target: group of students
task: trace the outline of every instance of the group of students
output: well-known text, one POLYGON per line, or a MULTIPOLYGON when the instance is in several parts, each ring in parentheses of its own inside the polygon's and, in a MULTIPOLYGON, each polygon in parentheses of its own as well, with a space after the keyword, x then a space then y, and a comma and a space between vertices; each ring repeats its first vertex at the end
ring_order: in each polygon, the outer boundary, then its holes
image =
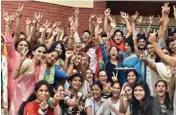
MULTIPOLYGON (((176 31, 172 32, 171 38, 169 38, 167 27, 169 22, 169 18, 170 8, 167 2, 162 7, 161 12, 161 16, 159 20, 159 31, 151 31, 153 19, 153 15, 149 17, 147 30, 145 33, 142 28, 143 21, 138 12, 130 17, 128 13, 120 12, 122 23, 126 24, 127 32, 125 38, 122 31, 117 29, 115 19, 111 16, 109 8, 104 11, 104 15, 101 14, 98 16, 91 14, 89 20, 89 29, 84 31, 82 37, 78 34, 79 16, 79 9, 75 7, 74 15, 68 18, 67 32, 65 31, 61 22, 55 22, 48 32, 51 23, 47 21, 41 26, 41 20, 44 15, 35 13, 33 21, 27 18, 26 23, 26 32, 20 32, 20 28, 23 6, 19 6, 14 15, 9 15, 7 11, 3 11, 2 15, 5 22, 5 35, 1 34, 1 97, 2 105, 1 103, 2 114, 17 115, 174 115, 176 112, 176 69, 176 31), (16 27, 14 32, 12 32, 12 24, 16 18, 16 27), (136 29, 136 24, 139 28, 138 32, 136 29)), ((174 16, 176 21, 176 9, 173 5, 174 16)))

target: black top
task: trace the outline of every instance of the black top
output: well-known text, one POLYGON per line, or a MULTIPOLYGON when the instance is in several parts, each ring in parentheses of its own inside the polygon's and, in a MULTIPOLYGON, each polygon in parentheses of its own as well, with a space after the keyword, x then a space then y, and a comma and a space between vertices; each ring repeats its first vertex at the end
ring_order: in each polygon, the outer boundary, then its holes
MULTIPOLYGON (((148 107, 147 107, 145 112, 144 113, 143 108, 144 107, 140 106, 136 109, 138 110, 132 111, 132 115, 161 115, 161 107, 159 101, 154 97, 150 97, 148 100, 148 107)), ((138 106, 136 105, 135 105, 133 106, 138 106)))
POLYGON ((116 70, 113 68, 116 68, 116 65, 113 64, 109 61, 106 65, 105 70, 107 74, 108 78, 108 82, 109 80, 112 84, 112 81, 113 71, 116 75, 116 70))

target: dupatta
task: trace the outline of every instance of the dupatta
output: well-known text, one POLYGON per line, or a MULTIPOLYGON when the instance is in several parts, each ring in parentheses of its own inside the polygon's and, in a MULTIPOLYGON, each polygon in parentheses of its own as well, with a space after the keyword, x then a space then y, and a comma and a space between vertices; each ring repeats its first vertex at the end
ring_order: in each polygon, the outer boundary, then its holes
MULTIPOLYGON (((41 65, 34 67, 34 69, 33 73, 29 74, 29 73, 26 75, 19 76, 19 78, 17 80, 17 85, 14 89, 14 91, 12 95, 12 101, 10 106, 10 110, 9 114, 12 115, 17 115, 17 113, 22 103, 27 100, 27 98, 31 95, 34 90, 35 84, 39 81, 43 79, 43 77, 46 66, 42 63, 41 65)), ((28 63, 30 63, 29 61, 28 63)), ((32 64, 31 66, 33 66, 32 64)))
POLYGON ((145 69, 143 65, 141 60, 134 54, 131 54, 131 55, 127 57, 123 60, 122 65, 123 67, 127 67, 135 69, 139 75, 139 80, 144 80, 145 79, 144 75, 145 71, 145 69))

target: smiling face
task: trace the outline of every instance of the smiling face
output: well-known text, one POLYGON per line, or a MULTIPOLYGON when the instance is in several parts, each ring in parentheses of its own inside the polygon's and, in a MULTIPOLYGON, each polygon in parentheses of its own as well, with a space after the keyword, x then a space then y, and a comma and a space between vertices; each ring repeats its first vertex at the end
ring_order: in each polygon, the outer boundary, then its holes
POLYGON ((75 41, 74 44, 74 50, 76 51, 80 51, 82 49, 82 45, 81 41, 75 41))
POLYGON ((136 82, 137 78, 137 77, 133 71, 129 72, 127 76, 127 80, 130 84, 134 84, 136 82))
POLYGON ((124 92, 130 96, 132 95, 132 87, 128 86, 127 85, 124 89, 124 92))
POLYGON ((105 84, 107 81, 107 75, 105 71, 101 71, 100 73, 99 71, 99 81, 103 84, 105 84))
POLYGON ((125 43, 125 50, 128 54, 129 53, 131 52, 131 48, 128 43, 125 43))
POLYGON ((59 54, 58 56, 58 52, 54 51, 53 52, 46 54, 46 59, 47 63, 51 65, 52 64, 53 64, 57 61, 59 54))
POLYGON ((88 81, 92 81, 93 79, 93 75, 92 71, 88 69, 87 71, 86 69, 86 80, 88 81))
POLYGON ((76 57, 75 61, 74 62, 75 65, 77 66, 81 63, 82 59, 82 55, 79 55, 79 53, 76 57))
POLYGON ((82 65, 83 64, 87 64, 88 60, 87 56, 83 56, 81 60, 82 65))
POLYGON ((148 54, 151 56, 154 56, 155 55, 155 51, 153 46, 150 44, 148 44, 147 47, 148 54))
POLYGON ((118 97, 120 94, 121 88, 119 83, 115 83, 112 87, 111 89, 112 93, 113 98, 114 97, 118 97))
POLYGON ((59 52, 59 57, 61 55, 63 51, 61 46, 62 45, 58 44, 55 49, 55 50, 59 52))
POLYGON ((158 96, 162 97, 166 95, 167 88, 166 87, 165 83, 161 81, 159 82, 158 82, 155 89, 156 89, 156 92, 158 96))
POLYGON ((100 88, 97 84, 96 84, 92 86, 92 91, 91 89, 92 93, 92 97, 95 99, 101 98, 101 94, 102 92, 100 88))
POLYGON ((140 39, 138 42, 138 47, 142 49, 144 49, 146 45, 146 41, 144 39, 140 39))
POLYGON ((117 48, 115 47, 111 47, 109 54, 111 58, 112 59, 116 59, 118 54, 117 48))
POLYGON ((80 77, 76 77, 72 79, 70 84, 72 89, 77 90, 79 90, 82 84, 81 79, 80 77))
POLYGON ((136 86, 134 89, 134 96, 136 99, 137 100, 141 103, 143 100, 145 96, 145 91, 143 87, 141 86, 136 86))
POLYGON ((64 98, 65 90, 64 92, 64 87, 60 85, 57 89, 56 91, 59 95, 60 93, 60 97, 62 101, 64 98))
POLYGON ((23 51, 23 49, 29 50, 29 47, 27 42, 25 41, 20 41, 17 46, 17 50, 19 53, 23 51))
POLYGON ((89 40, 90 34, 88 32, 84 32, 82 38, 84 42, 87 42, 89 40))
POLYGON ((123 38, 122 34, 120 32, 116 32, 114 37, 113 38, 114 41, 118 44, 120 44, 122 42, 123 38))
POLYGON ((34 51, 33 52, 34 58, 40 61, 44 59, 45 59, 45 55, 46 51, 45 47, 39 47, 34 51))
POLYGON ((43 100, 48 100, 50 96, 49 90, 47 86, 48 85, 41 85, 39 89, 38 88, 37 92, 35 92, 37 99, 38 100, 41 102, 43 100))

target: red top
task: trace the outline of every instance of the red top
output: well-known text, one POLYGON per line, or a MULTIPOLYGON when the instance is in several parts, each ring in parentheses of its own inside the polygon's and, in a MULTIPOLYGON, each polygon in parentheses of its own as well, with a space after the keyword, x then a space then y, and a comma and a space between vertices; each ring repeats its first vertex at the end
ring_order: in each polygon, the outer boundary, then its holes
POLYGON ((124 41, 122 40, 123 41, 119 44, 116 44, 111 38, 110 41, 110 46, 114 46, 118 48, 119 49, 121 49, 119 50, 124 52, 125 50, 124 45, 124 41))
MULTIPOLYGON (((31 101, 33 102, 29 102, 26 106, 24 110, 24 114, 22 115, 40 115, 38 112, 38 111, 40 107, 40 103, 35 101, 31 101)), ((52 112, 51 108, 48 108, 47 111, 48 112, 44 115, 54 115, 53 110, 52 112)))

